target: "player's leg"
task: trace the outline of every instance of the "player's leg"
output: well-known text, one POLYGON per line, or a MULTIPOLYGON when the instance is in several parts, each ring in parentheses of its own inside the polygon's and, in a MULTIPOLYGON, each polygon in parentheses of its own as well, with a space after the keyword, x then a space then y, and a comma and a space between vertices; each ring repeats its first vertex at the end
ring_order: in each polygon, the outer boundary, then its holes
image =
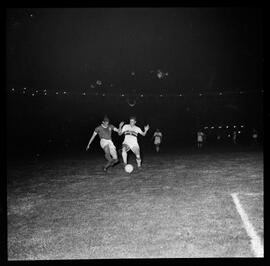
POLYGON ((105 153, 105 157, 108 162, 107 163, 104 167, 105 168, 103 168, 105 172, 107 169, 108 169, 112 162, 112 159, 110 153, 109 145, 105 145, 103 149, 105 153))
POLYGON ((129 147, 127 144, 123 144, 122 147, 122 158, 125 166, 127 163, 127 153, 130 148, 129 147))
POLYGON ((113 143, 112 140, 109 145, 109 151, 112 158, 111 162, 111 166, 115 165, 119 160, 118 159, 116 148, 113 143))
POLYGON ((136 146, 132 147, 132 150, 136 157, 136 161, 139 168, 141 167, 141 161, 140 150, 139 146, 136 146))
POLYGON ((159 144, 156 144, 156 152, 159 152, 159 144))

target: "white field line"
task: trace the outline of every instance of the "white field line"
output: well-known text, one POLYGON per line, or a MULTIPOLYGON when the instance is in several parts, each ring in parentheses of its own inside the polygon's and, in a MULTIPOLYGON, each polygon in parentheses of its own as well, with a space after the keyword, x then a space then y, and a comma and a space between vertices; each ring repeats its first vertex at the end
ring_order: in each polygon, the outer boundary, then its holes
POLYGON ((251 240, 251 246, 255 257, 264 257, 264 248, 262 242, 260 238, 256 232, 253 226, 250 222, 248 217, 241 204, 237 196, 238 193, 232 193, 231 195, 236 206, 236 208, 241 218, 244 225, 246 231, 251 240))
POLYGON ((239 194, 252 196, 256 196, 261 195, 263 196, 263 193, 248 193, 242 192, 244 193, 236 193, 239 194))

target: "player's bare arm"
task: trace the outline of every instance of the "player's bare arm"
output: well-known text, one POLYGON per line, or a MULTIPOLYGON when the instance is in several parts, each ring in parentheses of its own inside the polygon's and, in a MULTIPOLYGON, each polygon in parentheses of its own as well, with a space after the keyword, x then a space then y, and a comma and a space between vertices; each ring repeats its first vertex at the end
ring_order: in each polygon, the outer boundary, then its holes
POLYGON ((86 150, 88 150, 91 144, 95 137, 96 137, 97 133, 94 131, 90 139, 86 148, 86 150))
POLYGON ((145 136, 150 127, 148 126, 150 125, 148 125, 144 127, 144 131, 142 135, 145 136))
POLYGON ((119 125, 118 132, 119 135, 122 135, 123 134, 122 129, 122 127, 124 124, 123 120, 119 125))

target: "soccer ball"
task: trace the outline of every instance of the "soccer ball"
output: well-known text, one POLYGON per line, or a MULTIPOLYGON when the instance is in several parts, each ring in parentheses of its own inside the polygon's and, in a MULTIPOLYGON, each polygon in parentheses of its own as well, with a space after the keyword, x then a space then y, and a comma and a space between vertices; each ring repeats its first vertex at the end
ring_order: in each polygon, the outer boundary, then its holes
POLYGON ((129 164, 128 163, 125 167, 125 172, 130 173, 132 172, 134 168, 133 169, 133 165, 129 164))

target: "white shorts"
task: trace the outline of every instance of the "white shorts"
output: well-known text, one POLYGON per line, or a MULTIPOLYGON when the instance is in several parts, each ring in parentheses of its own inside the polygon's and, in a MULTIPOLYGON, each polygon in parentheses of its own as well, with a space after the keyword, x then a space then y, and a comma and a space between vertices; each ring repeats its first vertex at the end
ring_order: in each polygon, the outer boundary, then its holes
POLYGON ((197 141, 199 142, 203 142, 203 141, 202 137, 198 137, 197 141))
POLYGON ((161 143, 161 139, 159 138, 155 138, 154 143, 156 145, 160 144, 161 143))
POLYGON ((116 148, 112 141, 113 140, 101 139, 100 141, 100 145, 103 150, 106 146, 109 146, 109 150, 111 155, 113 158, 113 159, 117 159, 117 155, 116 148))
POLYGON ((139 145, 137 141, 126 141, 128 140, 125 141, 121 144, 126 145, 133 151, 137 149, 139 149, 139 145))

